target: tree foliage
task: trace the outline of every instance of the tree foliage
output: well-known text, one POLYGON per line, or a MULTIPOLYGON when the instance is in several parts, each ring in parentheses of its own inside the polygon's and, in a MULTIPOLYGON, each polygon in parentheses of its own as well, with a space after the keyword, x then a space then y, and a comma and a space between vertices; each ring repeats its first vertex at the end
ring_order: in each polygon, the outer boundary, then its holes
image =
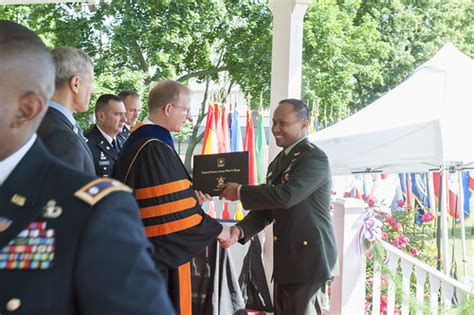
POLYGON ((467 55, 474 56, 474 3, 470 0, 461 0, 451 1, 447 0, 431 1, 395 0, 391 1, 379 0, 366 1, 358 0, 320 0, 315 2, 306 14, 303 65, 303 97, 318 104, 320 117, 344 118, 347 114, 359 110, 400 83, 418 66, 427 60, 447 42, 452 42, 467 55))
MULTIPOLYGON (((115 0, 111 4, 92 7, 89 13, 79 4, 12 6, 0 6, 0 18, 18 21, 35 30, 45 41, 49 47, 72 46, 84 49, 95 60, 96 95, 105 92, 117 92, 125 87, 135 89, 146 98, 151 84, 158 79, 175 79, 186 83, 190 80, 222 82, 224 91, 237 84, 250 98, 252 107, 256 109, 262 97, 264 107, 269 107, 270 91, 272 17, 265 0, 220 0, 181 1, 115 0)), ((392 0, 314 0, 305 16, 304 35, 302 97, 318 107, 320 119, 339 119, 362 108, 403 81, 415 68, 428 59, 449 40, 467 54, 474 57, 474 2, 470 0, 392 0)), ((193 146, 201 137, 195 125, 190 139, 193 146)), ((197 122, 202 121, 206 102, 203 101, 197 122)))

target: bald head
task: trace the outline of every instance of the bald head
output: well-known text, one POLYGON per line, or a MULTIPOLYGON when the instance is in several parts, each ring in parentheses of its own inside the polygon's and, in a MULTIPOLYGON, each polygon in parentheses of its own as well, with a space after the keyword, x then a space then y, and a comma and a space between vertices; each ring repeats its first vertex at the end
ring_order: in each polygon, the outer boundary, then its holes
POLYGON ((16 23, 9 21, 0 20, 0 139, 0 162, 15 152, 30 139, 32 135, 37 129, 46 111, 48 101, 52 95, 54 88, 55 68, 50 54, 38 36, 30 30, 16 23))
POLYGON ((25 27, 10 21, 0 20, 0 86, 7 88, 12 92, 23 93, 35 93, 47 100, 52 96, 54 89, 55 68, 50 54, 40 38, 33 32, 25 27))
POLYGON ((165 80, 157 82, 157 84, 150 92, 148 100, 149 113, 164 106, 170 103, 174 103, 178 102, 180 95, 189 95, 189 90, 187 87, 176 81, 170 80, 165 80))

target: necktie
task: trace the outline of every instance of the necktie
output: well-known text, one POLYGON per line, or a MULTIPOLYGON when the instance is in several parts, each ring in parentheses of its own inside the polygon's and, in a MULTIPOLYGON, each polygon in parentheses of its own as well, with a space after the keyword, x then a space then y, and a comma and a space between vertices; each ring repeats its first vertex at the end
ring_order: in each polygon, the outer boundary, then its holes
POLYGON ((73 131, 79 136, 80 136, 81 139, 84 139, 84 134, 82 129, 78 123, 76 122, 74 126, 74 127, 73 131))
POLYGON ((117 143, 115 138, 114 137, 111 144, 115 151, 118 153, 119 151, 118 143, 117 143))

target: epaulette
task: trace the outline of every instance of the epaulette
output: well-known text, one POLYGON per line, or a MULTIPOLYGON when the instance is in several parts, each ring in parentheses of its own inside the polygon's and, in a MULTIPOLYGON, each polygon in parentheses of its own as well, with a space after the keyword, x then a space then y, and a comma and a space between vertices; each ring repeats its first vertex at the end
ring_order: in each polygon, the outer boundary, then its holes
POLYGON ((74 193, 76 197, 91 205, 94 205, 102 199, 112 192, 117 191, 121 191, 132 192, 132 189, 119 181, 114 179, 106 178, 99 178, 90 182, 84 186, 74 193))

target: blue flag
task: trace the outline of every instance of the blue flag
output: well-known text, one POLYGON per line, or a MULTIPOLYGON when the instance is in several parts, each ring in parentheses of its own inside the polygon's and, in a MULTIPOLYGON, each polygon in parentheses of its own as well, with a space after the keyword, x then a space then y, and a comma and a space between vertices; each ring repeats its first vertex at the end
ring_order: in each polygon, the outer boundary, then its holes
POLYGON ((231 152, 243 151, 243 144, 241 130, 238 117, 238 112, 235 110, 231 113, 230 118, 230 127, 229 125, 230 133, 230 148, 231 152))

